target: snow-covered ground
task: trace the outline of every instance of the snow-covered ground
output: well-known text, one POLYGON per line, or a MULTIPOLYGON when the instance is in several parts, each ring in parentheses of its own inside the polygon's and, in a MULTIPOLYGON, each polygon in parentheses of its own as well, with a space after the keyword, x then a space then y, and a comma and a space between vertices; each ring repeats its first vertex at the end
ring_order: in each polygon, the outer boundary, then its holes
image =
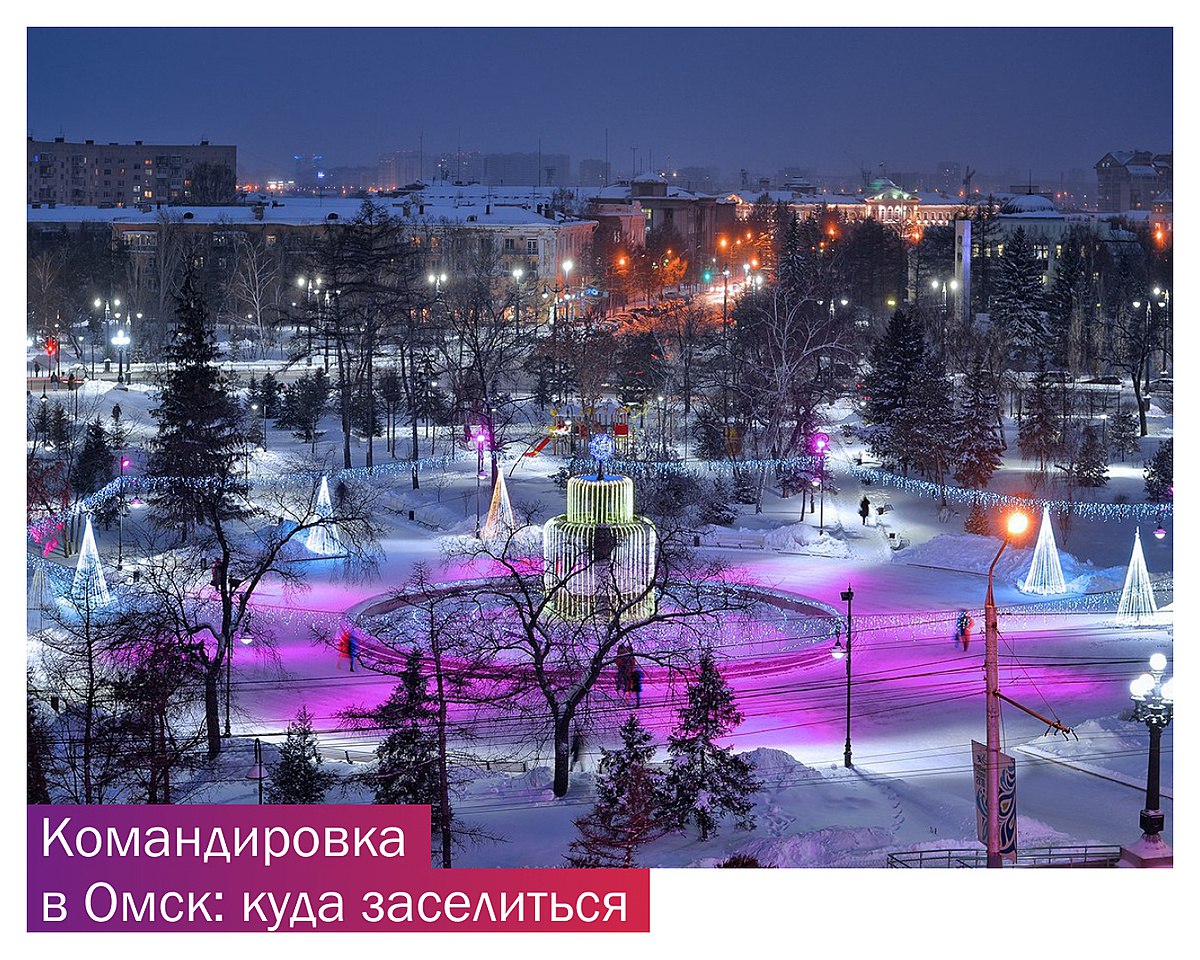
MULTIPOLYGON (((963 533, 964 510, 887 486, 861 486, 847 468, 861 449, 844 443, 836 426, 851 415, 844 408, 830 413, 831 454, 822 514, 799 517, 799 499, 767 490, 760 513, 745 505, 731 527, 707 531, 700 553, 727 561, 733 578, 772 587, 842 609, 839 592, 853 586, 852 770, 841 766, 846 729, 846 667, 831 657, 829 640, 798 634, 790 644, 716 638, 720 661, 746 719, 729 741, 752 759, 766 785, 755 803, 758 827, 749 833, 725 825, 707 844, 682 833, 659 840, 642 852, 646 866, 710 866, 735 852, 778 866, 880 866, 892 851, 977 846, 970 743, 984 738, 983 641, 978 633, 966 652, 954 642, 954 623, 962 609, 979 613, 998 540, 963 533), (863 525, 856 510, 863 495, 885 510, 863 525)), ((1017 759, 1018 842, 1023 846, 1124 843, 1136 839, 1143 798, 1147 739, 1144 727, 1120 718, 1128 706, 1128 684, 1155 650, 1172 657, 1173 618, 1168 610, 1152 627, 1116 626, 1113 616, 1136 522, 1075 519, 1055 530, 1069 592, 1062 598, 1029 596, 1017 587, 1028 571, 1036 531, 1006 551, 996 569, 996 596, 1001 612, 1001 685, 1006 695, 1074 729, 1075 737, 1045 736, 1046 724, 1006 704, 1003 713, 1003 748, 1017 759)), ((387 533, 378 578, 354 583, 337 576, 335 561, 311 561, 306 591, 290 595, 269 582, 255 599, 264 643, 238 649, 233 663, 235 737, 219 766, 188 785, 192 802, 255 803, 257 784, 244 776, 254 735, 275 743, 301 703, 314 713, 326 758, 344 778, 361 771, 373 748, 371 739, 340 726, 344 706, 379 702, 391 688, 388 679, 342 669, 327 641, 347 612, 401 584, 419 561, 450 581, 478 573, 462 563, 440 566, 447 536, 471 534, 488 505, 487 482, 479 483, 474 457, 461 453, 445 469, 428 472, 415 492, 404 471, 384 480, 387 533)), ((600 732, 562 800, 550 794, 546 753, 527 743, 517 764, 459 769, 455 815, 501 839, 460 850, 455 863, 465 866, 562 865, 576 819, 589 809, 597 750, 614 739, 600 732)), ((543 456, 503 461, 513 505, 542 520, 562 510, 563 493, 550 479, 562 462, 543 456)), ((144 389, 87 383, 79 404, 105 417, 118 401, 135 449, 151 433, 153 399, 144 389)), ((650 675, 639 713, 662 747, 681 704, 682 687, 650 675)), ((253 451, 247 465, 252 476, 280 473, 308 448, 271 427, 266 451, 253 451)), ((1173 523, 1159 542, 1144 523, 1142 540, 1150 574, 1171 589, 1173 523)), ((96 530, 101 552, 111 562, 121 535, 126 558, 135 564, 144 513, 132 513, 122 529, 96 530)), ((1140 467, 1117 465, 1102 498, 1140 500, 1140 467)), ((1172 727, 1165 734, 1163 782, 1168 841, 1172 838, 1172 727)), ((595 710, 615 727, 632 705, 603 690, 595 710)), ((1000 490, 1026 490, 1029 465, 1014 463, 996 479, 1000 490)), ((367 802, 361 787, 331 792, 330 801, 367 802)), ((375 442, 376 464, 390 460, 382 442, 375 442)), ((130 567, 108 573, 118 590, 130 567)), ((1167 436, 1170 421, 1159 418, 1154 428, 1167 436)), ((334 425, 318 449, 333 447, 334 425)), ((355 441, 355 464, 363 463, 362 443, 355 441)), ((437 453, 453 449, 445 435, 437 453)))

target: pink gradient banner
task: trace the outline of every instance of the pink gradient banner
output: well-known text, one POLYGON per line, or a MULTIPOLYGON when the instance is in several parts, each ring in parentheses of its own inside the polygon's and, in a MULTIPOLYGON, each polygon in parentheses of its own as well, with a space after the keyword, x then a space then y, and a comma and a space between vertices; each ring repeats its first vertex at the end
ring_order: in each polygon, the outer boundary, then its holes
POLYGON ((308 806, 32 806, 27 807, 27 929, 31 931, 116 932, 475 931, 649 932, 649 870, 466 869, 434 870, 430 863, 429 807, 352 805, 308 806))

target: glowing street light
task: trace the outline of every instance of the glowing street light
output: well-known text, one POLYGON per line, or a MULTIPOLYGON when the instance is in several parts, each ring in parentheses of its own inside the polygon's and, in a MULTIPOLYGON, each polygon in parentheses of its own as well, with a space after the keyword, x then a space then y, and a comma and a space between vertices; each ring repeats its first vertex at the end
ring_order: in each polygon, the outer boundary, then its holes
POLYGON ((1163 681, 1163 677, 1168 665, 1166 655, 1156 651, 1149 659, 1149 671, 1134 679, 1129 686, 1133 707, 1131 719, 1146 725, 1150 736, 1145 805, 1138 818, 1143 834, 1135 850, 1122 849, 1121 859, 1122 865, 1145 866, 1171 866, 1172 854, 1160 835, 1165 823, 1160 797, 1161 735, 1173 718, 1173 677, 1163 681))
POLYGON ((994 568, 1011 540, 1020 538, 1029 528, 1029 516, 1022 511, 1016 510, 1007 517, 1005 536, 989 568, 985 606, 985 651, 987 770, 986 784, 987 818, 986 830, 987 868, 998 868, 1002 866, 999 823, 1000 744, 999 719, 998 626, 993 590, 994 568))
POLYGON ((836 659, 845 659, 846 665, 846 738, 844 748, 844 764, 847 769, 852 768, 851 732, 851 658, 852 636, 852 602, 854 595, 852 588, 848 583, 847 589, 840 593, 841 599, 847 604, 846 627, 846 643, 843 650, 840 639, 836 642, 831 655, 836 659))

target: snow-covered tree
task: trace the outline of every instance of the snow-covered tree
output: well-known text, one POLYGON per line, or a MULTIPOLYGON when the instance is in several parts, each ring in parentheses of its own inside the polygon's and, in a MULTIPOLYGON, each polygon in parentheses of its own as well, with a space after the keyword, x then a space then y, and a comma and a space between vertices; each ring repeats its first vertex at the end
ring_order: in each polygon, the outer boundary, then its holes
POLYGON ((1103 487, 1108 481, 1108 456, 1099 433, 1094 426, 1089 426, 1084 429, 1075 468, 1076 477, 1081 487, 1103 487))
POLYGON ((336 780, 336 774, 322 769, 323 762, 313 730, 313 717, 303 705, 287 728, 287 739, 280 749, 278 762, 269 766, 269 780, 265 795, 266 802, 272 804, 319 804, 324 802, 325 795, 336 780))
POLYGON ((604 749, 596 785, 596 801, 591 813, 574 821, 580 836, 571 842, 568 861, 572 867, 634 867, 638 849, 668 833, 670 828, 663 815, 664 799, 662 777, 649 766, 655 750, 651 735, 642 725, 635 714, 631 714, 620 730, 622 746, 612 751, 604 749))
POLYGON ((702 842, 716 834, 718 825, 726 815, 733 815, 739 828, 753 829, 755 822, 752 797, 762 787, 750 763, 732 752, 732 746, 720 747, 716 741, 728 735, 744 718, 734 702, 733 692, 722 676, 710 650, 701 654, 697 675, 687 688, 687 704, 680 711, 678 724, 669 739, 670 768, 666 781, 668 819, 676 828, 683 829, 691 822, 696 822, 702 842))
POLYGON ((1005 244, 996 279, 991 310, 992 320, 1002 332, 1007 345, 1010 358, 1021 362, 1040 352, 1046 343, 1044 301, 1043 270, 1022 227, 1018 227, 1005 244))
POLYGON ((93 493, 113 479, 113 452, 108 434, 98 416, 86 425, 83 441, 76 458, 73 477, 74 487, 79 493, 93 493))
POLYGON ((909 452, 909 460, 925 477, 940 485, 944 483, 955 453, 952 389, 942 361, 932 356, 927 356, 924 362, 914 373, 910 383, 909 395, 895 420, 895 435, 909 452))
POLYGON ((1173 439, 1168 439, 1161 444, 1152 458, 1146 462, 1144 473, 1147 498, 1156 502, 1170 502, 1173 498, 1173 439))
POLYGON ((1055 400, 1052 395, 1044 356, 1039 362, 1037 373, 1026 394, 1024 411, 1018 432, 1018 445, 1023 456, 1038 460, 1040 470, 1045 471, 1047 465, 1053 458, 1061 443, 1061 421, 1055 400))
POLYGON ((963 487, 981 489, 987 487, 991 477, 1001 464, 1003 445, 998 429, 997 414, 998 402, 993 382, 980 362, 976 362, 966 379, 955 424, 955 478, 963 487))
POLYGON ((1140 445, 1140 431, 1136 417, 1128 407, 1121 407, 1115 415, 1111 418, 1108 429, 1109 448, 1111 453, 1120 456, 1122 462, 1125 462, 1126 456, 1138 452, 1140 445))
POLYGON ((377 766, 367 777, 374 787, 374 803, 407 804, 430 804, 433 824, 439 822, 441 801, 438 767, 438 740, 431 724, 434 713, 422 667, 423 658, 419 650, 413 649, 406 656, 400 682, 385 701, 369 713, 380 730, 389 731, 376 750, 377 766))
POLYGON ((913 378, 926 361, 926 348, 922 326, 914 314, 898 309, 893 315, 883 336, 873 346, 870 356, 871 369, 863 381, 864 397, 862 415, 867 426, 870 446, 875 456, 908 464, 909 452, 904 446, 898 421, 906 407, 913 378))
POLYGON ((991 519, 985 510, 977 503, 973 503, 964 522, 964 529, 969 533, 982 536, 991 536, 991 519))

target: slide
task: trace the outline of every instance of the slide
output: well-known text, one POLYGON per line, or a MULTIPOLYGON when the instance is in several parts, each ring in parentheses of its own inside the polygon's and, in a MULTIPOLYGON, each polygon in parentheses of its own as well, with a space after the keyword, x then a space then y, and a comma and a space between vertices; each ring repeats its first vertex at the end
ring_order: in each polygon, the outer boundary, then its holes
POLYGON ((531 457, 535 456, 542 451, 547 444, 551 441, 552 437, 549 435, 543 438, 530 450, 525 453, 524 456, 531 457))

